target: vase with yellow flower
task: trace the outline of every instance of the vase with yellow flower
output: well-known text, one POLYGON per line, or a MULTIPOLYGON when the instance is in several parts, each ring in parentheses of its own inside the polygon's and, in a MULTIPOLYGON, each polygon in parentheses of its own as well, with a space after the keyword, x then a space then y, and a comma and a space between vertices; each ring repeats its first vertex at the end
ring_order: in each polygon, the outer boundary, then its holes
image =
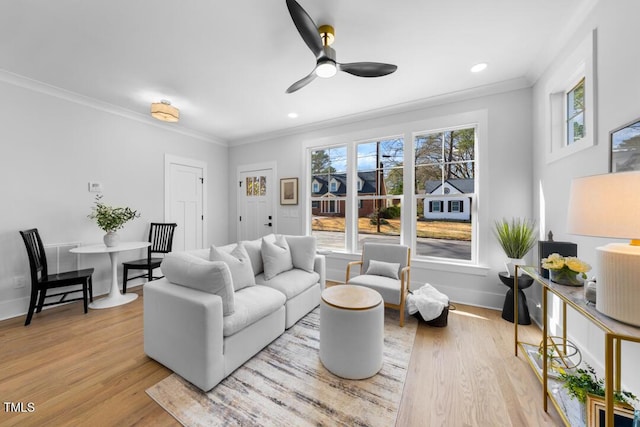
POLYGON ((583 286, 584 281, 587 277, 586 272, 591 271, 591 266, 587 263, 575 257, 565 257, 557 253, 552 253, 546 258, 542 259, 542 267, 549 270, 549 277, 551 281, 562 285, 575 286, 583 286))

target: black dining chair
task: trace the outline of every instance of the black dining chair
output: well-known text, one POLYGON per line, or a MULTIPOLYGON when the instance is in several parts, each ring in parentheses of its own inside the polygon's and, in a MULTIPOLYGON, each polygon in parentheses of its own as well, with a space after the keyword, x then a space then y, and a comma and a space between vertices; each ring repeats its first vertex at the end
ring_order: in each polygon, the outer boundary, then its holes
POLYGON ((84 313, 88 313, 88 300, 93 301, 92 280, 93 268, 58 273, 49 275, 44 247, 38 231, 35 227, 34 229, 19 231, 25 243, 29 261, 31 281, 31 296, 25 326, 30 325, 34 312, 40 313, 43 307, 58 304, 82 300, 84 305, 84 313), (81 285, 82 289, 74 289, 47 295, 47 290, 71 286, 73 285, 81 285), (67 299, 67 295, 82 291, 83 297, 67 299), (45 298, 62 297, 56 301, 45 303, 45 298))
POLYGON ((123 264, 123 293, 126 293, 127 281, 137 278, 146 278, 150 281, 162 278, 163 276, 154 277, 152 274, 154 269, 159 268, 163 258, 161 257, 152 257, 152 253, 165 254, 171 252, 173 240, 174 231, 177 226, 177 223, 150 223, 149 240, 151 244, 148 249, 146 258, 125 262, 123 264), (145 273, 134 277, 128 277, 129 270, 145 270, 145 273))

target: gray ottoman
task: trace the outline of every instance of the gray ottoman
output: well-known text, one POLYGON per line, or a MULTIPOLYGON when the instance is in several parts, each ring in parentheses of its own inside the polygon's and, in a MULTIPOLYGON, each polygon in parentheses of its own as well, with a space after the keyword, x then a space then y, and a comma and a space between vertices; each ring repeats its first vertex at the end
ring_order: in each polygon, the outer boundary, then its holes
POLYGON ((382 368, 384 337, 384 306, 381 294, 371 289, 355 285, 337 285, 325 289, 322 293, 320 309, 320 360, 329 371, 338 376, 349 379, 361 379, 368 378, 376 374, 382 368))

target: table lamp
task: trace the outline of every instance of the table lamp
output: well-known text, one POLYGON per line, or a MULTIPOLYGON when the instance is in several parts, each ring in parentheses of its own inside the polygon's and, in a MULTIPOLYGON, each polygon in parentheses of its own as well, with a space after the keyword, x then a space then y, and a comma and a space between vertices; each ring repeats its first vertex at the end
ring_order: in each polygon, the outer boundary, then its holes
POLYGON ((596 248, 597 253, 596 266, 598 274, 596 288, 596 310, 616 320, 640 327, 640 171, 632 171, 575 178, 572 182, 568 210, 568 233, 600 237, 631 239, 630 243, 612 243, 596 248))

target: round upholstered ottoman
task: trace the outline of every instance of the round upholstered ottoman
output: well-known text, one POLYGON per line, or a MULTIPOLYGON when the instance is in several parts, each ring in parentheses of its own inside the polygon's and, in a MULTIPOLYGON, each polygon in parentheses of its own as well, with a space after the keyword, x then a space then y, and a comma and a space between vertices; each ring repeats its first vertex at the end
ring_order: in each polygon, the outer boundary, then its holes
POLYGON ((368 378, 376 374, 382 368, 384 336, 384 305, 381 295, 372 289, 355 285, 337 285, 325 289, 322 293, 320 309, 320 360, 329 371, 338 376, 349 379, 361 379, 368 378))

